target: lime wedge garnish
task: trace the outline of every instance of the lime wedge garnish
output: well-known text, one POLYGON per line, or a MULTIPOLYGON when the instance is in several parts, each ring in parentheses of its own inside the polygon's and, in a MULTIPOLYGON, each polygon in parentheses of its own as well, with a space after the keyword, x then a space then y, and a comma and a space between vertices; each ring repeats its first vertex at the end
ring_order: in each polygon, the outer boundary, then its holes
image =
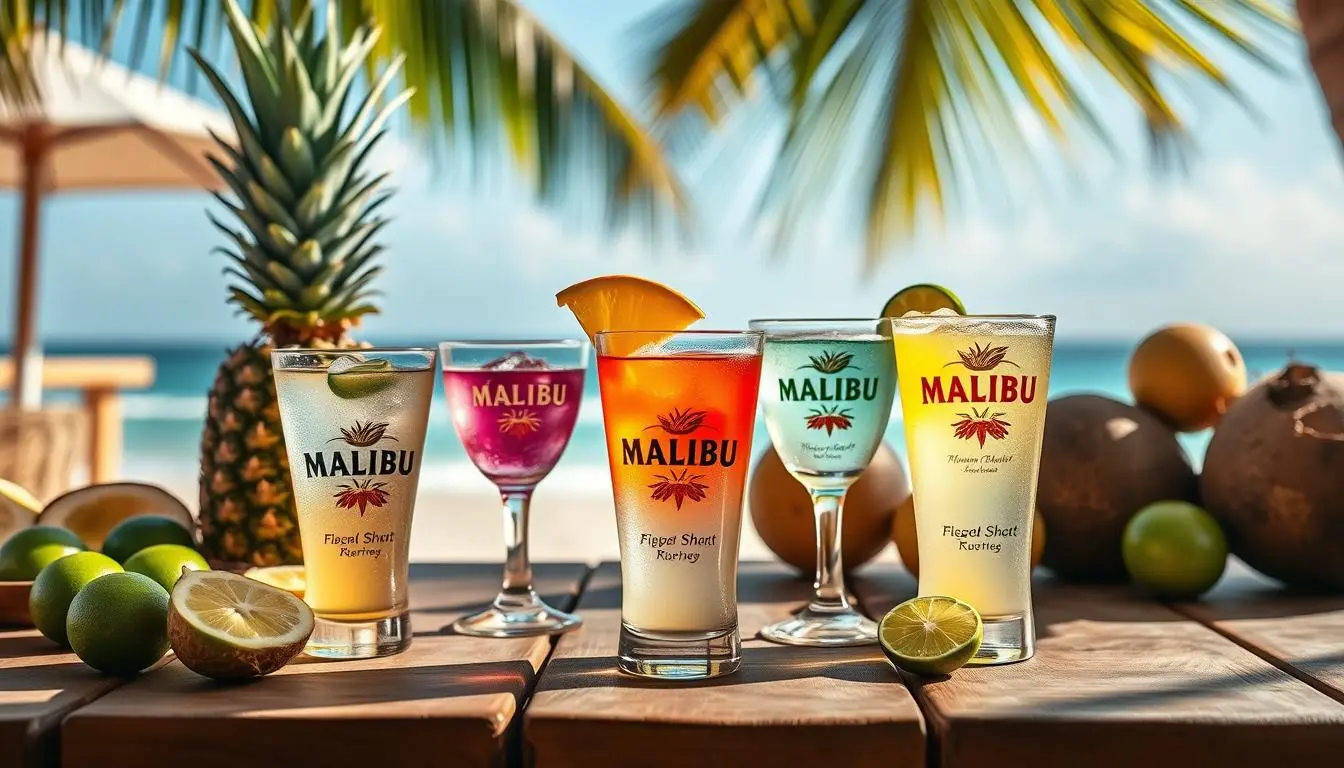
POLYGON ((980 648, 983 632, 983 624, 978 612, 968 604, 950 597, 930 596, 913 598, 893 608, 879 623, 879 640, 885 656, 896 667, 921 675, 932 676, 949 674, 969 661, 980 648))
POLYGON ((329 372, 327 378, 328 385, 333 394, 344 399, 357 399, 383 391, 394 384, 395 378, 390 361, 377 360, 352 365, 333 372, 329 372))
POLYGON ((926 314, 942 309, 951 310, 961 315, 966 314, 965 308, 957 296, 946 288, 932 284, 918 284, 904 288, 889 299, 883 309, 882 317, 903 317, 907 312, 915 311, 926 314))

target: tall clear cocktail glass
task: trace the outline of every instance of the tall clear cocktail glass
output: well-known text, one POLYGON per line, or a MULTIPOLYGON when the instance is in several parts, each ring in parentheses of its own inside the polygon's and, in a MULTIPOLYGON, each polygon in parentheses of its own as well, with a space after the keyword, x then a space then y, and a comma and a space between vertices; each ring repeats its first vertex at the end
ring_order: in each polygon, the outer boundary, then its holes
POLYGON ((399 653, 411 642, 407 581, 409 542, 423 446, 434 381, 434 351, 425 349, 368 349, 348 352, 314 349, 286 349, 272 352, 273 368, 298 517, 306 574, 306 600, 317 616, 317 626, 305 650, 310 655, 334 658, 361 658, 399 653))
POLYGON ((919 594, 953 596, 975 607, 985 621, 982 647, 970 664, 1001 664, 1030 658, 1035 648, 1030 588, 1030 555, 1033 517, 1056 319, 1052 316, 960 316, 939 314, 898 318, 891 321, 913 486, 919 556, 919 594))
POLYGON ((821 319, 817 320, 752 320, 749 326, 766 334, 761 400, 773 446, 787 470, 808 489, 812 499, 816 521, 817 564, 813 600, 800 613, 762 629, 762 638, 778 643, 812 646, 851 646, 877 643, 877 625, 854 608, 845 588, 841 550, 842 513, 845 494, 871 460, 880 444, 889 421, 895 383, 890 342, 879 319, 821 319))
POLYGON ((596 338, 598 374, 617 517, 623 584, 618 666, 624 672, 650 678, 689 680, 731 674, 740 664, 736 587, 743 496, 749 461, 761 367, 762 335, 754 332, 639 332, 599 333, 596 338))
POLYGON ((502 501, 506 554, 502 589, 489 608, 458 620, 453 626, 458 633, 492 637, 518 637, 561 632, 581 625, 581 618, 548 606, 534 591, 528 548, 528 521, 530 502, 535 488, 556 465, 570 439, 580 407, 590 348, 588 341, 563 340, 557 341, 451 341, 440 344, 445 392, 452 422, 473 464, 498 487, 502 501))

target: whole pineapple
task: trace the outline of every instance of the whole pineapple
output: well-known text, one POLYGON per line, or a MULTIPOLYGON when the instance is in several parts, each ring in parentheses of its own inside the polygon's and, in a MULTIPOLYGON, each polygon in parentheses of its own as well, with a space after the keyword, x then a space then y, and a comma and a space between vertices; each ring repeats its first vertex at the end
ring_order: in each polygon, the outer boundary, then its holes
POLYGON ((362 168, 389 115, 410 96, 402 90, 378 108, 401 63, 395 60, 362 98, 351 90, 380 32, 366 23, 343 46, 334 4, 328 4, 322 37, 309 12, 294 19, 283 13, 268 34, 257 28, 233 0, 225 0, 226 13, 245 88, 236 96, 215 69, 193 50, 192 56, 228 110, 239 138, 237 148, 216 137, 223 157, 210 160, 232 191, 232 199, 217 194, 242 230, 210 217, 231 243, 220 250, 232 260, 230 302, 262 324, 260 336, 232 350, 218 372, 209 397, 208 413, 201 445, 200 524, 204 553, 220 565, 270 565, 302 563, 302 552, 270 361, 271 348, 292 346, 330 348, 358 347, 348 334, 362 316, 376 312, 369 286, 380 270, 372 263, 381 249, 373 239, 387 221, 374 212, 391 194, 377 191, 387 174, 373 175, 362 168))

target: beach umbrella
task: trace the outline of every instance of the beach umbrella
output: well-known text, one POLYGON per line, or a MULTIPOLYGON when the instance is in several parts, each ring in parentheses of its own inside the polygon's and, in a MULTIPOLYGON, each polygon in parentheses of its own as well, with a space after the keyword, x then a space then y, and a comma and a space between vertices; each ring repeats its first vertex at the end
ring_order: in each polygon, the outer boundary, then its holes
POLYGON ((212 145, 210 130, 232 141, 232 126, 222 112, 104 58, 53 33, 43 33, 33 39, 33 74, 42 95, 39 105, 0 102, 0 188, 16 189, 21 196, 13 349, 15 373, 11 404, 28 411, 39 407, 41 396, 41 344, 36 324, 39 230, 43 201, 52 194, 79 191, 186 188, 213 189, 221 183, 205 158, 212 145))

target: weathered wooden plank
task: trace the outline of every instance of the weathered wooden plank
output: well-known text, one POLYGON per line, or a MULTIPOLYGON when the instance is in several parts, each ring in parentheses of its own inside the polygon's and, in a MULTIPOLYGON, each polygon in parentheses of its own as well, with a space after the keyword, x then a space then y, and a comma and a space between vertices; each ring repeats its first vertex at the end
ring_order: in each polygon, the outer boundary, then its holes
MULTIPOLYGON (((993 668, 963 668, 944 680, 909 680, 930 724, 931 748, 944 768, 998 764, 1064 768, 1151 765, 1216 765, 1222 767, 1307 764, 1344 751, 1344 707, 1211 630, 1159 604, 1138 597, 1127 588, 1074 587, 1038 580, 1034 597, 1038 637, 1037 656, 1028 662, 993 668)), ((903 571, 893 568, 869 573, 860 587, 866 607, 876 615, 915 593, 914 580, 903 571)))
POLYGON ((1175 605, 1177 610, 1213 628, 1338 701, 1344 702, 1344 596, 1311 595, 1293 591, 1256 573, 1235 559, 1227 574, 1217 587, 1201 601, 1175 605))
MULTIPOLYGON (((620 616, 620 576, 618 564, 606 564, 596 571, 579 602, 585 628, 561 639, 523 719, 529 756, 536 768, 621 766, 824 765, 902 767, 924 766, 924 737, 921 716, 908 691, 875 648, 814 650, 746 640, 742 668, 732 676, 698 683, 663 683, 640 680, 615 670, 620 616)), ((739 620, 744 640, 806 601, 812 587, 774 564, 743 564, 739 580, 739 620)))
POLYGON ((67 713, 107 693, 121 684, 120 680, 100 675, 85 665, 70 651, 60 648, 32 629, 0 632, 0 766, 55 766, 58 761, 58 725, 67 713))
MULTIPOLYGON (((367 764, 489 766, 504 762, 509 745, 509 727, 551 647, 550 638, 496 640, 453 635, 450 622, 486 603, 499 588, 500 565, 421 565, 412 567, 413 644, 406 653, 380 659, 330 662, 303 659, 264 679, 243 685, 220 685, 195 675, 176 662, 121 688, 68 717, 62 730, 63 764, 68 768, 181 763, 203 768, 367 764)), ((557 606, 572 605, 587 567, 579 565, 537 565, 537 587, 557 606)))

